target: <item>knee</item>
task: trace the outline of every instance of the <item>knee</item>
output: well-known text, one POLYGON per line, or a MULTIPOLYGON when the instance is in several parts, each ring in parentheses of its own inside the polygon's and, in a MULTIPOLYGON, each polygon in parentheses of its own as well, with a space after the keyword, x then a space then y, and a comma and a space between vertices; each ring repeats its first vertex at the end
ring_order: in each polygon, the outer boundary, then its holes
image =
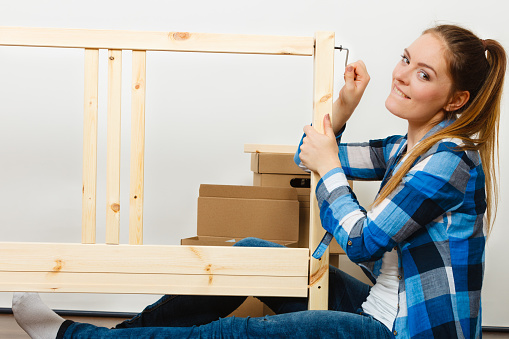
POLYGON ((242 239, 233 245, 234 246, 247 247, 285 247, 282 245, 278 244, 265 240, 257 238, 251 237, 246 238, 242 239))

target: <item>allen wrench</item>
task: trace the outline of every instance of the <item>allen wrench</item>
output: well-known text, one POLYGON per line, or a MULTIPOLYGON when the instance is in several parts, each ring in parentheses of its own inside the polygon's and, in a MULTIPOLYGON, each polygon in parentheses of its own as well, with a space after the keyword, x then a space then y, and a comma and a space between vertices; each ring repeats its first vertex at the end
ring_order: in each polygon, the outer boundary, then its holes
POLYGON ((349 50, 348 48, 344 48, 341 44, 339 47, 334 47, 335 50, 339 50, 340 52, 344 50, 346 51, 345 65, 345 69, 346 68, 348 64, 349 50))

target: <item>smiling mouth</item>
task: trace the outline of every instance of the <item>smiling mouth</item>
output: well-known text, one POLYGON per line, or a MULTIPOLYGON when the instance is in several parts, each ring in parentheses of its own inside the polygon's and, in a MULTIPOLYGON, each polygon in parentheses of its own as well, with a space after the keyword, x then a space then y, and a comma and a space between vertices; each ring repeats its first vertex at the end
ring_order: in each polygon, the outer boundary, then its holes
POLYGON ((410 97, 409 97, 401 91, 395 86, 393 86, 393 92, 397 94, 399 96, 403 98, 410 99, 410 97))

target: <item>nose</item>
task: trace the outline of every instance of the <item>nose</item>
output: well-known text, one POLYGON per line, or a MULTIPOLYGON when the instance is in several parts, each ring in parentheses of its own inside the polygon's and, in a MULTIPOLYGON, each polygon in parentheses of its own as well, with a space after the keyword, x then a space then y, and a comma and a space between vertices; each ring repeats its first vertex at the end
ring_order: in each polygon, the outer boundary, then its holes
POLYGON ((404 66, 400 64, 397 64, 393 71, 393 76, 394 80, 395 80, 402 83, 407 84, 410 78, 409 76, 410 74, 410 70, 408 66, 404 66))

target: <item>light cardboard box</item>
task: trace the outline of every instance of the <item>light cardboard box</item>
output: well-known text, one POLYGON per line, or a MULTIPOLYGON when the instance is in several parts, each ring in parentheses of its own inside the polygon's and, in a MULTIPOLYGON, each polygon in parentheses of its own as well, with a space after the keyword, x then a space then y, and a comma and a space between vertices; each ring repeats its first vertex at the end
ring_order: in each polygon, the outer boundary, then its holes
POLYGON ((251 169, 254 173, 273 174, 305 174, 307 173, 294 163, 294 154, 284 153, 251 153, 251 169))
MULTIPOLYGON (((193 237, 181 239, 181 245, 198 246, 233 246, 237 242, 244 238, 235 237, 237 238, 225 237, 203 236, 198 235, 193 237)), ((297 247, 297 242, 292 240, 293 241, 279 240, 271 240, 274 242, 283 245, 287 247, 297 247)))
POLYGON ((298 242, 299 230, 299 202, 296 190, 290 188, 246 186, 216 185, 209 185, 201 184, 198 201, 198 213, 197 234, 201 237, 217 237, 234 239, 238 238, 253 237, 274 241, 293 243, 298 242))
POLYGON ((349 260, 346 254, 330 254, 329 259, 329 263, 334 266, 340 268, 344 272, 357 279, 371 286, 374 284, 371 281, 362 270, 358 265, 349 260))
MULTIPOLYGON (((310 188, 296 188, 299 202, 299 228, 298 247, 304 248, 309 246, 309 228, 310 206, 310 188)), ((265 185, 272 187, 276 186, 281 187, 290 187, 290 182, 296 177, 303 177, 305 176, 289 175, 267 174, 262 174, 254 173, 254 178, 253 185, 265 187, 265 185)), ((335 239, 333 239, 329 247, 330 253, 345 253, 339 245, 335 239)))
POLYGON ((266 315, 276 315, 269 307, 264 304, 258 299, 250 296, 246 299, 244 303, 240 305, 237 309, 228 316, 233 316, 241 318, 252 317, 262 317, 266 315))
POLYGON ((297 189, 310 188, 310 174, 267 174, 253 173, 253 185, 257 186, 272 187, 292 187, 297 189))
MULTIPOLYGON (((253 172, 253 185, 265 187, 294 187, 297 191, 299 204, 299 236, 298 247, 308 247, 309 237, 310 190, 311 182, 311 177, 310 173, 304 171, 294 163, 294 154, 297 146, 292 147, 292 152, 288 152, 287 148, 280 145, 257 145, 254 147, 246 145, 245 149, 256 149, 256 153, 251 153, 251 169, 253 172)), ((329 247, 331 255, 345 253, 334 238, 329 247)), ((354 182, 349 181, 351 188, 354 182)))
MULTIPOLYGON (((307 204, 307 207, 301 207, 299 211, 299 240, 297 246, 301 248, 309 247, 309 227, 310 213, 309 202, 301 204, 307 204)), ((333 238, 329 246, 329 254, 343 254, 345 253, 337 242, 335 238, 333 238)), ((315 249, 310 249, 313 251, 315 249)))

